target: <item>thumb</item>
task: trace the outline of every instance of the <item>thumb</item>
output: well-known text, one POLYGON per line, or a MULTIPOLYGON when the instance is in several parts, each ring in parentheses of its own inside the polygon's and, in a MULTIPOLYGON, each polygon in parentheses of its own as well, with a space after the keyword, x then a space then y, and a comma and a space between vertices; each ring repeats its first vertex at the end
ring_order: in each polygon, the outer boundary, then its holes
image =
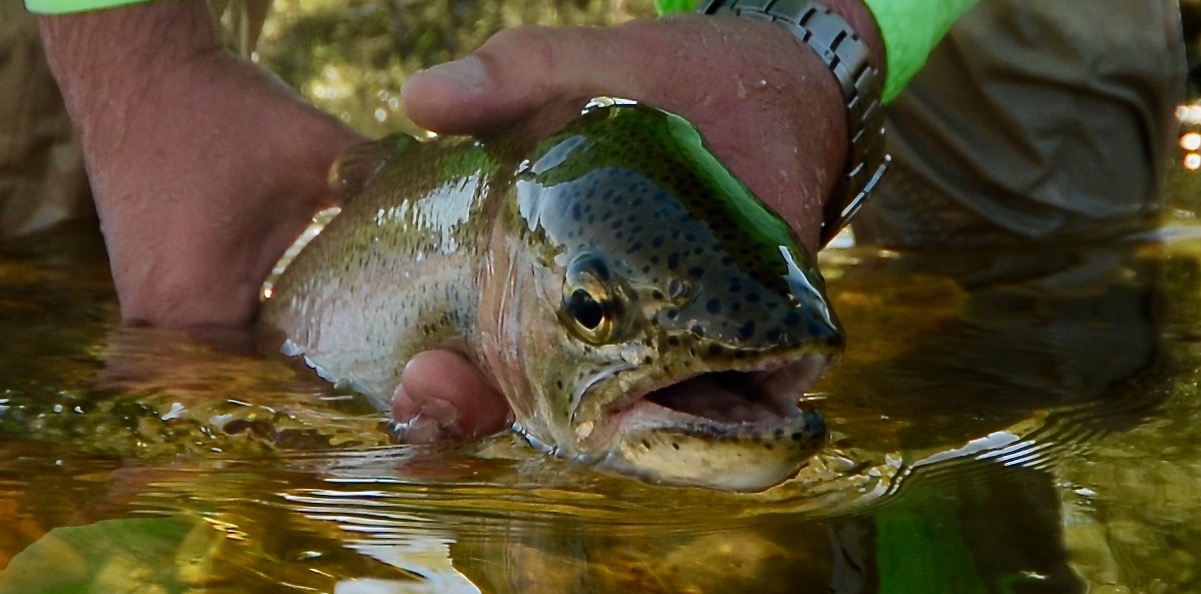
MULTIPOLYGON (((684 79, 681 71, 696 71, 689 63, 701 60, 699 50, 721 36, 712 19, 689 15, 662 21, 636 21, 613 27, 557 27, 529 26, 500 31, 470 56, 416 73, 402 87, 404 110, 415 123, 437 132, 452 134, 484 132, 517 122, 551 104, 570 102, 575 105, 595 96, 607 95, 643 101, 678 112, 686 111, 698 94, 697 86, 684 79)), ((706 68, 723 66, 706 63, 706 68)))
POLYGON ((470 362, 457 353, 443 350, 435 350, 421 353, 413 357, 405 367, 400 384, 395 390, 391 406, 394 420, 397 424, 397 440, 404 443, 424 443, 457 438, 481 436, 500 431, 509 423, 509 408, 505 399, 470 362))

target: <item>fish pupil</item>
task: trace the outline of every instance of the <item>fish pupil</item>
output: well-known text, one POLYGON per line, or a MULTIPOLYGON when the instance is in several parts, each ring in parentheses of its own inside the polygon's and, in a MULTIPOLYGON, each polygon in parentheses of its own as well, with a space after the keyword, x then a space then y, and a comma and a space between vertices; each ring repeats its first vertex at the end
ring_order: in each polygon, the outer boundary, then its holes
POLYGON ((587 291, 581 288, 572 292, 567 305, 572 315, 581 326, 589 330, 594 330, 603 322, 604 312, 601 306, 587 291))

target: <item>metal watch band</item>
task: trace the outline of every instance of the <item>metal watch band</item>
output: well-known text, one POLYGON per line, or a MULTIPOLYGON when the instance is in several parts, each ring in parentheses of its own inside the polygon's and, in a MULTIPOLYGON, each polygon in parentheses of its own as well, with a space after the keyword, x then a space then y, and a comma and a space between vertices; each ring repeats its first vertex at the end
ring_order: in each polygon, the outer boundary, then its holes
POLYGON ((705 0, 697 11, 711 15, 733 15, 781 24, 815 51, 835 76, 842 90, 847 109, 847 125, 850 138, 846 168, 835 192, 826 203, 821 231, 821 246, 825 245, 847 224, 879 182, 891 159, 886 153, 884 138, 884 115, 880 100, 881 84, 879 72, 870 62, 870 51, 855 33, 847 21, 824 5, 813 0, 705 0))

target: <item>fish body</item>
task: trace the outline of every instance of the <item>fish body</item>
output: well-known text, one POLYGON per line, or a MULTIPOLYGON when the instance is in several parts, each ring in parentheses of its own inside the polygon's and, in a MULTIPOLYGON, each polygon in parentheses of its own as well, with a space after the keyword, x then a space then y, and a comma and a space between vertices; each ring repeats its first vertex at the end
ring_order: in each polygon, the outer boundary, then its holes
POLYGON ((264 304, 263 323, 286 335, 285 353, 303 356, 323 376, 387 403, 406 363, 417 352, 439 348, 456 350, 472 361, 505 396, 514 414, 514 428, 536 447, 561 457, 596 463, 660 483, 738 490, 765 489, 793 475, 826 439, 821 415, 797 407, 802 394, 843 346, 842 330, 827 302, 821 276, 789 227, 746 189, 708 152, 695 128, 680 116, 638 104, 606 103, 590 107, 562 131, 534 144, 500 136, 484 140, 449 138, 425 142, 397 136, 355 150, 335 168, 345 189, 342 210, 273 283, 273 297, 264 304))

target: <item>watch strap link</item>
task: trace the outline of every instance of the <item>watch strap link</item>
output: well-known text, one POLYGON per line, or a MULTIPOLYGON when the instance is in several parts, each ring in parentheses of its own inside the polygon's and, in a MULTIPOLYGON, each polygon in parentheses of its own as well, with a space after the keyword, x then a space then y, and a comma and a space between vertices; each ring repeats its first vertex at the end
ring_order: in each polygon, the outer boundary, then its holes
POLYGON ((881 179, 890 161, 885 149, 883 108, 880 101, 881 83, 879 71, 870 64, 870 50, 860 39, 847 21, 824 5, 813 0, 706 0, 697 11, 711 15, 731 15, 781 24, 817 53, 833 74, 841 88, 846 105, 849 143, 846 167, 833 195, 825 203, 820 244, 825 245, 844 227, 864 203, 881 179))

